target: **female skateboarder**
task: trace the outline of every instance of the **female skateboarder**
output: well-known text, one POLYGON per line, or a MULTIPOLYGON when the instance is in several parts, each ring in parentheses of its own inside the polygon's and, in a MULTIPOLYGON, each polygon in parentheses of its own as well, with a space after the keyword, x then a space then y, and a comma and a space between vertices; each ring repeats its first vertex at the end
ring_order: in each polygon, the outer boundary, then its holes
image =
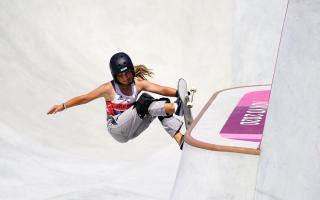
POLYGON ((71 107, 87 103, 98 98, 104 97, 106 103, 107 123, 108 130, 112 137, 119 142, 124 143, 140 135, 150 124, 156 117, 158 117, 163 127, 170 136, 174 138, 182 150, 183 142, 183 134, 179 131, 183 123, 177 118, 173 116, 173 112, 178 114, 180 107, 177 103, 170 103, 169 98, 164 98, 156 99, 147 93, 142 93, 138 99, 138 94, 144 91, 155 93, 164 96, 177 97, 177 90, 169 87, 162 86, 149 82, 146 78, 146 76, 151 76, 152 72, 147 68, 142 65, 134 67, 130 58, 126 53, 120 52, 111 57, 109 65, 113 80, 103 84, 94 90, 86 94, 75 97, 61 104, 53 106, 46 114, 54 114, 71 107))

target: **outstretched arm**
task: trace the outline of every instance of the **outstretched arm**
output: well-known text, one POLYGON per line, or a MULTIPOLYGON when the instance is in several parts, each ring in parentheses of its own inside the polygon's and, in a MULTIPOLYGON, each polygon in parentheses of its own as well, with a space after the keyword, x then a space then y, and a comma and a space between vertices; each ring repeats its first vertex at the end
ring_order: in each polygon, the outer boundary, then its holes
POLYGON ((108 91, 108 87, 107 84, 103 84, 94 90, 86 94, 79 96, 73 98, 69 100, 64 103, 58 105, 54 105, 47 113, 48 114, 54 114, 58 112, 60 112, 68 108, 79 105, 88 103, 89 102, 100 97, 103 97, 106 92, 108 91))
POLYGON ((146 80, 142 80, 141 82, 140 80, 141 90, 142 90, 155 93, 160 95, 174 97, 176 96, 176 92, 177 90, 173 88, 159 85, 148 81, 146 80))

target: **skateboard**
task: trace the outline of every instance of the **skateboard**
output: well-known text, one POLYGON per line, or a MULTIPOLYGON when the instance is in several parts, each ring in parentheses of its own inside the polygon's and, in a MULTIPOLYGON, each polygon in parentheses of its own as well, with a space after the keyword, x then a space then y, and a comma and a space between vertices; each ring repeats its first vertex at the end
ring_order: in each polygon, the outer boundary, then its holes
POLYGON ((188 92, 187 82, 182 78, 181 77, 178 81, 178 86, 177 88, 179 97, 182 103, 182 106, 185 124, 186 129, 188 129, 191 125, 194 119, 192 115, 191 109, 193 105, 193 96, 197 89, 193 88, 189 91, 188 92))

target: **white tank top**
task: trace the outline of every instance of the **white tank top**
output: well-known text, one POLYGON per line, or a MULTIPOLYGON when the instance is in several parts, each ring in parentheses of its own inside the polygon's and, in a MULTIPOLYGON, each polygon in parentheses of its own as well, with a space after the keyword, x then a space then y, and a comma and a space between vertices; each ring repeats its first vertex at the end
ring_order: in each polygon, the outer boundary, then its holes
POLYGON ((132 105, 136 102, 138 94, 136 87, 134 83, 131 84, 131 88, 132 94, 131 96, 126 96, 128 95, 123 94, 119 86, 116 82, 112 82, 115 90, 116 95, 112 101, 106 101, 106 107, 107 115, 112 116, 114 116, 120 114, 131 107, 132 105))

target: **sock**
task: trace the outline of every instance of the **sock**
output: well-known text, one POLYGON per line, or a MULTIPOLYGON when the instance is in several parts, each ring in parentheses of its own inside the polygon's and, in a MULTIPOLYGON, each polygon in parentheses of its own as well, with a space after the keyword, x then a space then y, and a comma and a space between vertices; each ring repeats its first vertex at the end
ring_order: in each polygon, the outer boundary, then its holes
POLYGON ((175 106, 174 113, 176 113, 178 108, 178 103, 176 102, 175 101, 174 106, 175 106))

